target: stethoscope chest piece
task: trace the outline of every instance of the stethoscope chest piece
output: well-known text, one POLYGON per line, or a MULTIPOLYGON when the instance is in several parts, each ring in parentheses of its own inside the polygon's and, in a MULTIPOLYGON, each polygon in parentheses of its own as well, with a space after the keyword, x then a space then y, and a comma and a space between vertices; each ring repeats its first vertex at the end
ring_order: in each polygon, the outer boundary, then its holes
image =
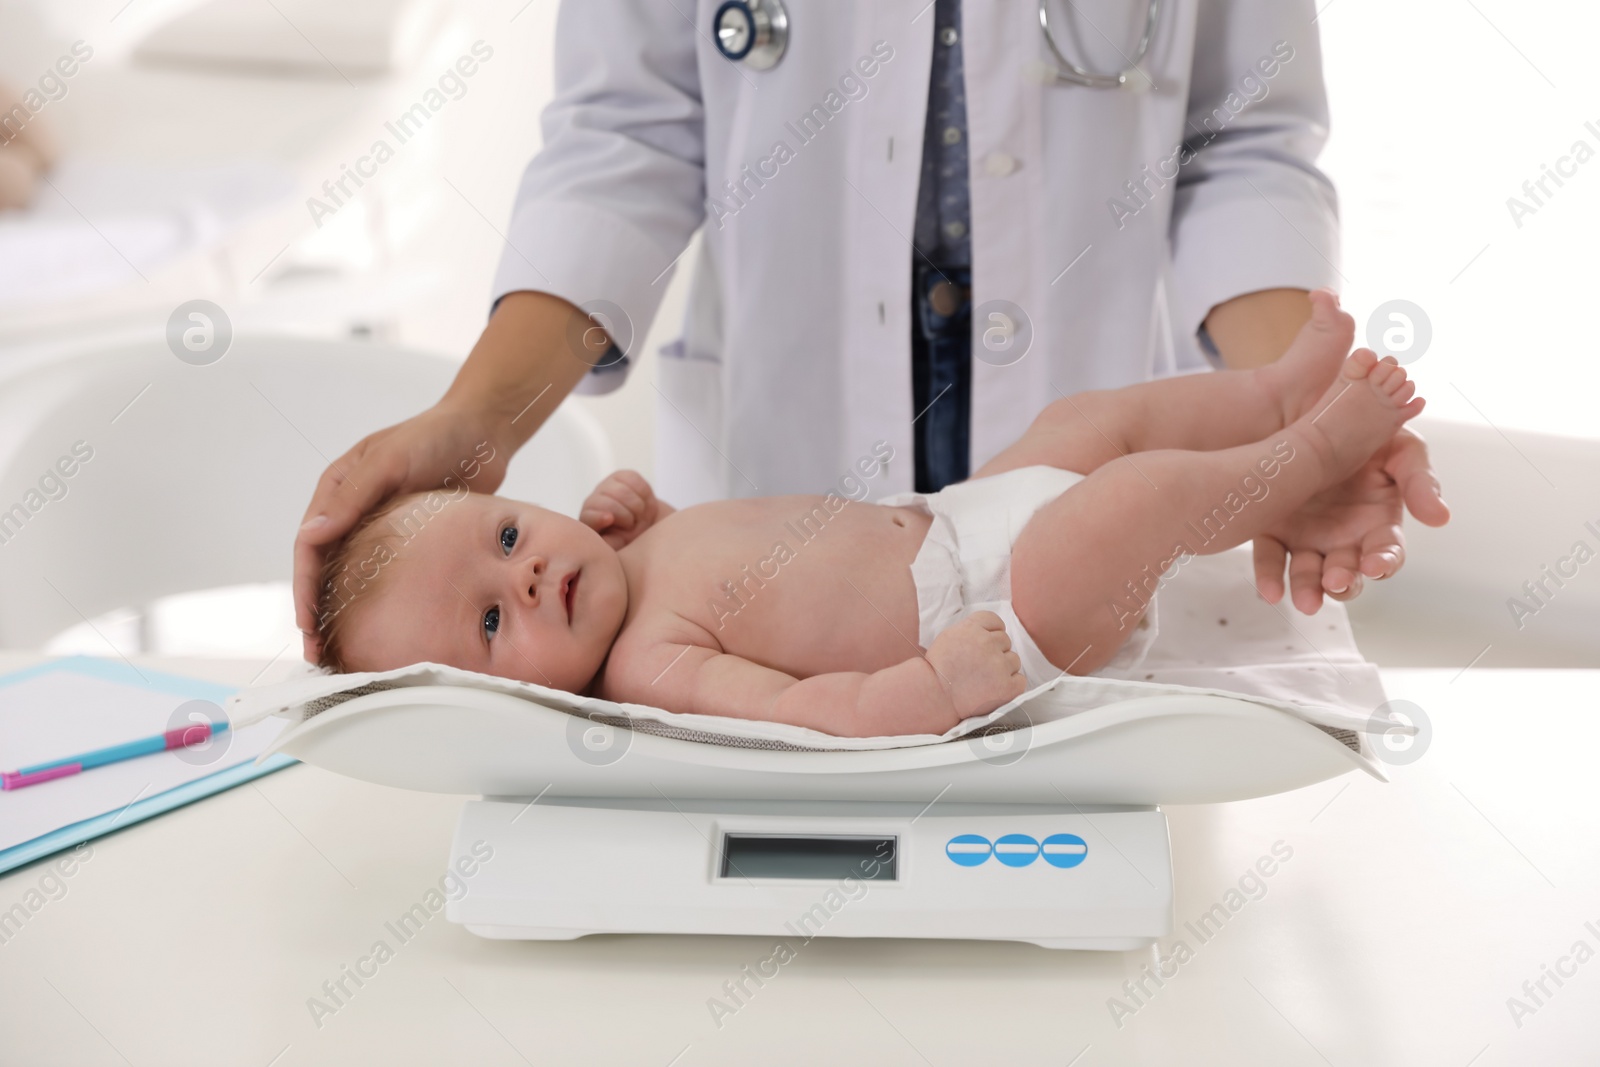
POLYGON ((720 53, 730 61, 741 62, 752 69, 765 70, 776 65, 786 49, 788 24, 786 12, 780 0, 727 0, 717 9, 713 22, 714 40, 720 53))
POLYGON ((1050 22, 1048 0, 1037 0, 1037 15, 1041 33, 1054 62, 1029 64, 1029 75, 1044 84, 1067 83, 1089 88, 1126 88, 1140 93, 1155 84, 1149 77, 1137 68, 1148 52, 1160 18, 1161 0, 1147 0, 1143 30, 1131 54, 1122 53, 1125 63, 1124 70, 1111 74, 1098 73, 1087 69, 1068 59, 1060 49, 1050 22), (1137 71, 1139 78, 1130 77, 1137 71))

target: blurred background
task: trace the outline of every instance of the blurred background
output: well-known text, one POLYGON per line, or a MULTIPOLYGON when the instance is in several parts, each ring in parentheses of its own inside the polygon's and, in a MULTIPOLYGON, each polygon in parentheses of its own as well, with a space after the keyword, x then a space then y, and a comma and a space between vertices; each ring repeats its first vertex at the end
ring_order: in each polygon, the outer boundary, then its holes
MULTIPOLYGON (((283 0, 0 0, 0 82, 46 101, 33 120, 52 162, 25 205, 0 212, 0 383, 64 356, 159 335, 175 306, 203 298, 225 309, 236 335, 269 332, 423 349, 462 359, 480 332, 515 188, 539 142, 538 114, 550 95, 555 0, 367 0, 348 4, 283 0), (332 190, 379 139, 398 144, 389 127, 479 43, 493 53, 452 84, 443 104, 347 197, 332 190)), ((1426 423, 1458 521, 1436 533, 1411 524, 1412 560, 1402 577, 1365 595, 1352 610, 1370 656, 1384 665, 1600 665, 1600 561, 1586 566, 1520 628, 1506 603, 1583 538, 1600 549, 1600 465, 1600 367, 1593 325, 1594 242, 1600 234, 1600 71, 1590 55, 1600 11, 1574 0, 1527 4, 1503 0, 1330 0, 1319 13, 1333 126, 1322 164, 1340 189, 1344 248, 1320 250, 1340 268, 1344 303, 1362 325, 1393 301, 1406 301, 1420 342, 1410 368, 1430 401, 1426 423), (1547 182, 1536 202, 1523 186, 1547 182)), ((57 651, 298 656, 285 587, 270 582, 120 608, 39 640, 57 651)), ((652 474, 654 352, 678 332, 689 269, 679 269, 627 385, 606 397, 570 399, 603 427, 616 464, 652 474)), ((310 470, 321 470, 316 444, 286 434, 282 448, 310 470)))

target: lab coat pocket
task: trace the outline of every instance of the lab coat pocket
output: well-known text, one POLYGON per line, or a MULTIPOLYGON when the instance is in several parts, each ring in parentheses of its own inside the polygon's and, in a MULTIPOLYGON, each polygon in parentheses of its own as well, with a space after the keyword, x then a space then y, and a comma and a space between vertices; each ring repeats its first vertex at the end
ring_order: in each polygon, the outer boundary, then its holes
POLYGON ((691 354, 691 349, 681 338, 661 347, 657 364, 656 489, 659 496, 679 508, 730 496, 732 470, 725 458, 721 361, 691 354))

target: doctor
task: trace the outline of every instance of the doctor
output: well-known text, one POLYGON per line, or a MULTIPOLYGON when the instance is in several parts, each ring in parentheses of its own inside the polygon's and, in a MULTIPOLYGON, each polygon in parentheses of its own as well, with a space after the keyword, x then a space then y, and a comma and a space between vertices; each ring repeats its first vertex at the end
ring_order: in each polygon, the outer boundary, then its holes
MULTIPOLYGON (((528 167, 517 196, 487 327, 447 394, 429 411, 365 438, 321 476, 296 545, 297 624, 309 634, 324 550, 392 493, 435 487, 488 440, 496 454, 472 488, 494 489, 512 455, 569 392, 607 393, 625 380, 691 234, 703 228, 682 335, 657 360, 657 489, 677 506, 727 496, 825 491, 887 441, 894 458, 873 478, 874 495, 939 488, 978 469, 1055 397, 1218 364, 1242 367, 1276 359, 1310 311, 1304 291, 1336 282, 1337 220, 1334 189, 1312 163, 1326 136, 1326 107, 1312 3, 1268 0, 780 0, 573 0, 560 7, 555 44, 555 97, 542 116, 544 146, 528 167)), ((1448 519, 1421 440, 1405 432, 1369 468, 1255 546, 1259 587, 1273 601, 1283 594, 1286 563, 1295 605, 1313 612, 1326 594, 1345 600, 1403 563, 1402 510, 1436 526, 1448 519)))

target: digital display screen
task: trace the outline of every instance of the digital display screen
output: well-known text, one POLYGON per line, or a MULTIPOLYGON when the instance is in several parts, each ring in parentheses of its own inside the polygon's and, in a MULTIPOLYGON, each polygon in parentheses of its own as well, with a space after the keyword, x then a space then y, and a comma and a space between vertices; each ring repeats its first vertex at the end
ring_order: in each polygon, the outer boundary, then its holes
POLYGON ((728 833, 723 836, 720 874, 723 878, 840 880, 850 876, 860 880, 897 880, 897 839, 893 836, 812 836, 728 833))

